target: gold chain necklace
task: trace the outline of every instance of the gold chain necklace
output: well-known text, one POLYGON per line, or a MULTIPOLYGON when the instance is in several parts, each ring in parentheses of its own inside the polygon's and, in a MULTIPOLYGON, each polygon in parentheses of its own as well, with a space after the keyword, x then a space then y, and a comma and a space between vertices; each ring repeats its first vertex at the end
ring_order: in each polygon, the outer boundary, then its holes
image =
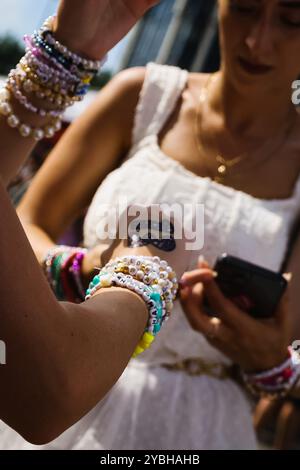
MULTIPOLYGON (((246 154, 243 154, 237 157, 230 159, 225 159, 222 155, 218 154, 215 158, 218 165, 217 171, 218 175, 211 178, 218 183, 223 183, 225 179, 228 175, 230 169, 246 159, 250 155, 246 154)), ((199 104, 196 111, 195 128, 195 137, 196 143, 198 150, 201 155, 203 154, 203 148, 200 142, 200 127, 199 122, 200 110, 203 105, 208 99, 209 86, 217 77, 216 73, 210 75, 207 81, 200 94, 199 100, 199 104)), ((272 150, 263 161, 259 161, 260 164, 265 162, 273 153, 281 147, 285 141, 292 127, 293 121, 290 125, 290 122, 285 130, 283 139, 279 143, 278 147, 272 150)), ((264 145, 259 148, 263 148, 264 145)), ((206 164, 207 169, 209 169, 206 164)))

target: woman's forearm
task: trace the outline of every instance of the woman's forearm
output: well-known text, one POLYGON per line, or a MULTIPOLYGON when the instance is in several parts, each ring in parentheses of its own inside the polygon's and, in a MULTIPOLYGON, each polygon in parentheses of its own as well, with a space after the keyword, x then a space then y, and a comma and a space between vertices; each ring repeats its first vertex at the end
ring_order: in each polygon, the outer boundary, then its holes
POLYGON ((0 417, 28 439, 37 443, 54 438, 78 419, 100 400, 122 373, 145 327, 148 314, 144 303, 139 297, 130 292, 105 291, 89 301, 80 305, 57 302, 41 270, 3 185, 0 183, 0 204, 3 223, 0 242, 0 255, 2 271, 0 287, 1 308, 0 327, 0 340, 4 341, 6 346, 6 364, 0 367, 0 417))
POLYGON ((0 137, 1 141, 0 152, 0 175, 6 188, 13 178, 29 156, 35 145, 35 141, 32 139, 23 139, 18 132, 8 126, 4 117, 0 115, 0 137))
POLYGON ((41 266, 45 258, 45 257, 50 250, 56 246, 55 242, 53 241, 43 229, 36 225, 29 223, 23 221, 21 216, 20 220, 22 224, 23 228, 30 243, 37 259, 41 266))

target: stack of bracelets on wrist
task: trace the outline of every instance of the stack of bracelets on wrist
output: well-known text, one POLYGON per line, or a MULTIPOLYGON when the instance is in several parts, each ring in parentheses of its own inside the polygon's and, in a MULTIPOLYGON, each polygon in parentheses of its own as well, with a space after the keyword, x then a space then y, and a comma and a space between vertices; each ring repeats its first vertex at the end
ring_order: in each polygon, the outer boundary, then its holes
POLYGON ((39 31, 30 36, 25 36, 26 53, 15 69, 10 72, 5 86, 0 92, 0 114, 6 117, 9 126, 17 129, 23 137, 31 137, 38 141, 44 138, 51 138, 61 127, 62 116, 66 108, 75 102, 83 99, 89 88, 91 80, 98 72, 100 67, 104 62, 88 60, 70 51, 56 40, 53 34, 54 17, 49 17, 39 31), (13 112, 12 97, 28 110, 42 117, 48 118, 49 122, 42 128, 34 128, 24 122, 13 112), (30 101, 30 96, 44 100, 46 107, 41 109, 30 101))
POLYGON ((295 352, 292 348, 288 348, 289 357, 284 363, 272 369, 256 374, 249 374, 243 373, 243 378, 246 385, 250 392, 254 395, 262 397, 274 398, 274 399, 286 396, 288 394, 298 381, 300 376, 300 365, 295 362, 295 352))
POLYGON ((84 301, 85 295, 85 290, 82 283, 81 276, 81 270, 83 259, 87 251, 86 249, 68 247, 66 246, 58 246, 48 252, 43 262, 43 270, 52 289, 58 299, 78 303, 84 301))
POLYGON ((175 273, 166 261, 161 260, 159 257, 129 256, 125 256, 109 262, 92 281, 86 293, 86 300, 92 297, 95 293, 101 289, 115 286, 128 289, 139 295, 145 302, 149 312, 149 317, 147 326, 141 339, 134 352, 133 357, 135 357, 150 347, 156 336, 163 324, 169 317, 173 307, 173 303, 178 293, 178 284, 175 273))

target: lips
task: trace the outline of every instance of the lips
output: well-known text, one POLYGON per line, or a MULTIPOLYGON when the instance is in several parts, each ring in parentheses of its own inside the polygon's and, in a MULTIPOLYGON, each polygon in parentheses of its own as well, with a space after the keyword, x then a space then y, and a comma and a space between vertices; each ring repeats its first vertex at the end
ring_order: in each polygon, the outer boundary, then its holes
POLYGON ((238 60, 241 66, 247 73, 254 74, 264 74, 269 72, 275 68, 273 67, 268 65, 252 62, 240 57, 238 60))

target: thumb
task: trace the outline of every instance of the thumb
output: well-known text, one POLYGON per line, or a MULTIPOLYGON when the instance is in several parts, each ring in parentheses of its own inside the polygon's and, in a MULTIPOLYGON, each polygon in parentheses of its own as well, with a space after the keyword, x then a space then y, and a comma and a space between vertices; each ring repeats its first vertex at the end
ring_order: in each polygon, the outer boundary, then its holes
POLYGON ((200 255, 198 259, 198 263, 197 264, 198 268, 209 268, 209 269, 211 268, 209 264, 205 259, 203 255, 200 255))

